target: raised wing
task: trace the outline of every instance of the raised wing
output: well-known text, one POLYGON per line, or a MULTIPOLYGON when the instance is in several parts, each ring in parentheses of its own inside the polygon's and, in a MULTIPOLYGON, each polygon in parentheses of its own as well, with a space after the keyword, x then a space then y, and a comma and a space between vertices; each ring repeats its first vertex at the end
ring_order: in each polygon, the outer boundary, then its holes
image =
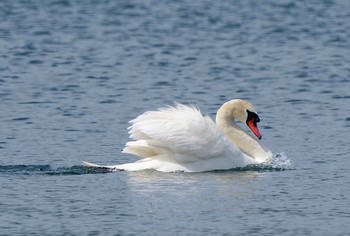
POLYGON ((124 152, 138 155, 142 157, 152 157, 157 158, 157 155, 166 154, 180 163, 191 162, 218 157, 228 156, 243 155, 239 149, 226 138, 222 132, 212 120, 207 116, 203 116, 197 108, 180 104, 176 104, 176 106, 164 108, 157 111, 150 111, 145 113, 130 121, 131 124, 129 133, 131 138, 135 140, 127 143, 124 152))

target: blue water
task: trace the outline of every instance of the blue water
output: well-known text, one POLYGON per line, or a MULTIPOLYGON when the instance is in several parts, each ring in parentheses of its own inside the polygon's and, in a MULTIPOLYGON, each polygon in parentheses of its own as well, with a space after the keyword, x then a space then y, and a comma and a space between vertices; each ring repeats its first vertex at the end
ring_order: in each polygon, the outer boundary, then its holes
POLYGON ((252 1, 246 0, 224 1, 107 1, 0 1, 0 235, 328 235, 347 235, 350 231, 349 181, 350 175, 350 50, 350 2, 345 0, 300 1, 286 0, 252 1), (145 111, 171 104, 175 101, 194 105, 214 118, 219 105, 233 98, 244 98, 255 104, 261 118, 260 127, 263 137, 262 142, 277 155, 269 166, 254 166, 242 169, 201 173, 117 172, 83 168, 82 160, 104 164, 119 164, 137 160, 136 157, 119 153, 128 139, 128 121, 145 111))

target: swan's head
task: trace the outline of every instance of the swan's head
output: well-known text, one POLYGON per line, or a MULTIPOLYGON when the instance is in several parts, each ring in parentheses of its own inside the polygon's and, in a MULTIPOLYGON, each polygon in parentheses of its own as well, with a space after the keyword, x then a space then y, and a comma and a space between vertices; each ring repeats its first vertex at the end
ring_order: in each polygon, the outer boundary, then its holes
POLYGON ((253 105, 250 103, 244 100, 240 99, 236 99, 229 101, 222 105, 222 106, 219 110, 217 115, 217 119, 227 120, 225 121, 237 119, 243 123, 245 123, 257 137, 259 140, 262 137, 258 128, 257 123, 261 121, 253 105))

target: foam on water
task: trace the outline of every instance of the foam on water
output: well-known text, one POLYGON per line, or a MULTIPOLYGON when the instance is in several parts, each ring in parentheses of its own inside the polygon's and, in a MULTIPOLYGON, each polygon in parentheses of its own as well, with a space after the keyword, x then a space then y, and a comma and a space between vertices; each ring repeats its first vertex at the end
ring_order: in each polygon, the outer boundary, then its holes
POLYGON ((257 168, 263 170, 290 170, 294 169, 293 163, 291 159, 284 153, 276 153, 278 154, 274 154, 272 158, 265 162, 260 164, 256 165, 257 168))

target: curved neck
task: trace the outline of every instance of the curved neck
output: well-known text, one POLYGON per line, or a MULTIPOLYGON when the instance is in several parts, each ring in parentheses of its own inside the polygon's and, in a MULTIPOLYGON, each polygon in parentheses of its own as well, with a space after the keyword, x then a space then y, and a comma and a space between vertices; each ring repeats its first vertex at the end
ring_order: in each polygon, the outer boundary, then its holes
POLYGON ((232 112, 227 112, 227 109, 222 109, 220 108, 217 114, 216 118, 216 122, 217 126, 221 129, 228 139, 238 147, 244 153, 260 162, 262 162, 271 157, 271 153, 258 142, 255 138, 250 135, 236 124, 233 117, 232 112))

